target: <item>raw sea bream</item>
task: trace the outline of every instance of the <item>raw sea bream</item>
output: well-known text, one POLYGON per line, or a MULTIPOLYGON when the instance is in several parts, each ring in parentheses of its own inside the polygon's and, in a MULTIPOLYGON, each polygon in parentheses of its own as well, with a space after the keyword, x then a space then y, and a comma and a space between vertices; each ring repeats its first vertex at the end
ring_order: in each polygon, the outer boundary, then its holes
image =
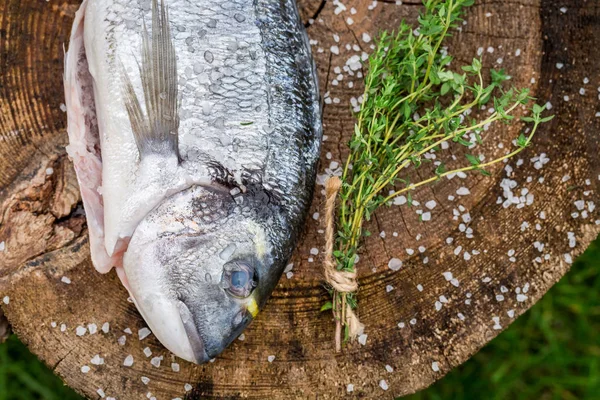
POLYGON ((294 0, 168 0, 165 4, 152 0, 85 0, 76 15, 66 60, 65 86, 70 144, 67 150, 74 163, 80 185, 88 223, 92 261, 97 270, 105 274, 114 267, 154 335, 174 354, 199 364, 216 356, 243 331, 267 300, 280 277, 293 250, 311 201, 322 132, 317 80, 308 40, 294 0))

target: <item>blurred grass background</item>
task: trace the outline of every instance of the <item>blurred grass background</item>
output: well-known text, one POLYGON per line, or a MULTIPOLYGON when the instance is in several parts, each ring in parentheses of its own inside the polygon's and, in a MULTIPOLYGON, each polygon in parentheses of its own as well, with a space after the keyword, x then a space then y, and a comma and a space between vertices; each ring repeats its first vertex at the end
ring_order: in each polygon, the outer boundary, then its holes
MULTIPOLYGON (((551 399, 600 400, 600 237, 589 248, 573 265, 570 272, 556 285, 532 308, 466 363, 454 370, 427 390, 405 398, 402 400, 509 399, 540 400, 551 399)), ((8 341, 0 346, 0 400, 30 400, 34 399, 55 400, 76 400, 81 398, 65 385, 30 352, 16 337, 12 336, 8 341)))

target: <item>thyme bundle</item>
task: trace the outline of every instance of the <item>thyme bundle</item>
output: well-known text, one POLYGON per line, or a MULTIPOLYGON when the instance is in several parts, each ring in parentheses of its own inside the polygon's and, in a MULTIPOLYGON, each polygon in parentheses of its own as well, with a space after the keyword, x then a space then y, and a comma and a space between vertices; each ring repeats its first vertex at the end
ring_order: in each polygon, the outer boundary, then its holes
MULTIPOLYGON (((336 324, 336 350, 340 351, 342 329, 345 340, 359 333, 361 326, 353 311, 357 306, 355 291, 356 264, 361 238, 371 234, 363 228, 364 222, 369 220, 376 209, 383 205, 389 205, 396 196, 406 193, 410 205, 412 189, 438 181, 442 177, 461 172, 474 171, 489 175, 486 168, 516 155, 529 145, 539 125, 553 117, 542 117, 543 107, 534 103, 530 108, 530 116, 520 119, 533 124, 527 133, 521 133, 514 142, 514 150, 498 158, 484 162, 476 156, 467 153, 464 167, 448 171, 443 163, 438 163, 430 178, 412 184, 406 175, 411 167, 418 168, 426 161, 425 154, 440 151, 445 143, 462 145, 471 149, 482 142, 482 135, 489 125, 498 121, 509 124, 515 121, 514 112, 520 107, 528 107, 533 102, 528 89, 504 89, 503 84, 511 78, 503 71, 490 70, 490 83, 484 83, 481 59, 474 58, 471 64, 460 67, 459 72, 450 68, 452 58, 442 47, 444 41, 458 24, 464 8, 473 4, 474 0, 424 0, 425 11, 419 17, 417 30, 403 21, 396 32, 382 32, 376 42, 376 48, 369 59, 362 102, 349 146, 350 152, 341 177, 337 215, 330 210, 330 219, 335 217, 336 231, 326 258, 326 277, 330 284, 332 300, 323 306, 323 310, 332 310, 336 324), (485 117, 478 120, 470 114, 485 107, 489 111, 485 117), (336 279, 346 281, 345 285, 336 284, 336 279)), ((336 187, 328 194, 335 196, 336 187)))

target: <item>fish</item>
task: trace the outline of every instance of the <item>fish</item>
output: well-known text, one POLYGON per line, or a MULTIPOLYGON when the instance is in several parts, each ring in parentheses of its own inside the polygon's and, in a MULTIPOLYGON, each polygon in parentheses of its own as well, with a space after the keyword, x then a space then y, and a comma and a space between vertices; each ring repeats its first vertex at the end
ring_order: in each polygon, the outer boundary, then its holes
POLYGON ((113 267, 150 330, 166 348, 182 359, 199 364, 217 357, 257 316, 277 284, 299 239, 312 199, 323 132, 317 72, 306 31, 294 0, 84 0, 75 16, 65 61, 64 80, 69 142, 66 150, 74 165, 86 214, 91 260, 97 272, 108 273, 113 267))

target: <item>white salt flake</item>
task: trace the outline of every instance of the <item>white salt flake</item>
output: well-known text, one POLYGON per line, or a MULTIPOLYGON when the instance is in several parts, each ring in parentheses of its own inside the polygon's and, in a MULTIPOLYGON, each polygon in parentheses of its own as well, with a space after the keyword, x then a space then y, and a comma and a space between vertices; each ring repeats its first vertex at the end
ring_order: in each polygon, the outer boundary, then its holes
POLYGON ((367 342, 368 335, 363 333, 364 334, 359 335, 358 340, 358 342, 362 345, 366 345, 366 340, 367 342))
POLYGON ((393 367, 389 366, 391 365, 386 365, 385 368, 387 372, 392 373, 394 371, 393 367))
POLYGON ((275 360, 275 356, 273 355, 269 355, 267 359, 269 363, 271 363, 275 360))
POLYGON ((163 356, 158 356, 160 357, 153 357, 150 362, 154 367, 159 368, 163 359, 163 356))
POLYGON ((379 385, 383 390, 387 391, 389 387, 387 382, 385 381, 387 380, 380 380, 379 385))
POLYGON ((117 341, 119 345, 124 346, 126 342, 126 336, 122 335, 124 336, 119 337, 117 341))
POLYGON ((460 187, 456 192, 457 195, 463 196, 468 195, 470 194, 470 190, 468 188, 464 187, 460 187))
POLYGON ((529 297, 523 294, 518 294, 516 298, 518 302, 523 302, 527 300, 528 298, 529 297))
POLYGON ((90 363, 93 365, 100 365, 104 364, 104 359, 97 354, 90 360, 90 363))
POLYGON ((439 366, 438 362, 434 362, 436 361, 432 362, 432 369, 434 372, 438 372, 439 370, 439 366))
POLYGON ((104 333, 108 333, 110 328, 110 324, 107 322, 105 322, 102 326, 102 328, 101 328, 104 333))
POLYGON ((92 335, 97 333, 97 325, 93 323, 89 324, 88 324, 87 328, 90 334, 92 335))
POLYGON ((127 367, 131 367, 133 364, 134 363, 134 359, 132 355, 128 355, 125 359, 123 363, 123 365, 127 367))
POLYGON ((388 267, 393 271, 397 271, 401 268, 403 263, 402 262, 400 259, 396 258, 392 258, 388 263, 388 267))
POLYGON ((143 349, 143 351, 146 357, 150 357, 152 354, 151 348, 147 347, 143 349))
POLYGON ((87 374, 90 370, 91 368, 89 366, 85 365, 81 367, 81 372, 85 374, 87 374))
POLYGON ((3 301, 4 304, 7 305, 10 303, 10 297, 8 296, 4 296, 3 301))
POLYGON ((87 329, 86 328, 82 326, 78 326, 76 329, 76 335, 79 336, 84 336, 87 331, 87 329))
POLYGON ((138 331, 139 341, 140 339, 140 341, 148 337, 151 333, 150 329, 149 329, 146 327, 143 328, 138 331))
POLYGON ((71 280, 68 277, 64 276, 61 278, 61 282, 65 283, 66 284, 71 284, 71 280))
POLYGON ((144 385, 148 385, 148 384, 150 381, 151 380, 147 377, 143 376, 142 375, 141 380, 144 385))
POLYGON ((193 389, 192 385, 191 385, 188 383, 187 382, 184 386, 184 390, 187 392, 191 391, 193 389))
POLYGON ((354 390, 354 385, 352 384, 348 384, 347 387, 347 391, 348 393, 352 393, 354 390))

